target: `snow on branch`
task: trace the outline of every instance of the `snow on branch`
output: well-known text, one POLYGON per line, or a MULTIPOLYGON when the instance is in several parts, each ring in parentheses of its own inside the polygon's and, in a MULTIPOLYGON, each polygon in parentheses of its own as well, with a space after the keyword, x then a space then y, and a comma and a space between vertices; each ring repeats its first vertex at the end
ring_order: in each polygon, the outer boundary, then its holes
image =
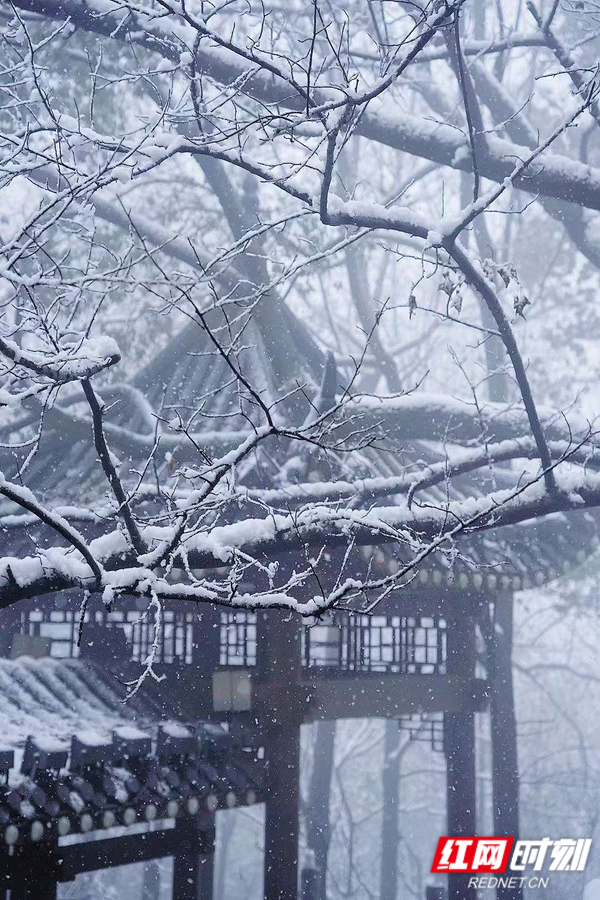
POLYGON ((593 423, 541 406, 519 335, 529 297, 506 290, 516 267, 498 263, 498 221, 520 215, 512 190, 579 204, 583 232, 600 208, 600 170, 570 153, 575 124, 597 110, 597 75, 575 75, 576 58, 536 14, 539 35, 507 34, 476 42, 459 32, 466 0, 400 5, 395 16, 373 4, 373 34, 364 30, 361 5, 351 3, 341 18, 322 19, 319 5, 282 3, 275 30, 260 4, 201 7, 165 0, 16 0, 2 21, 11 68, 6 77, 23 87, 0 134, 0 184, 11 213, 0 243, 0 357, 3 363, 1 525, 10 543, 0 562, 0 605, 69 588, 100 595, 108 606, 127 593, 146 598, 155 636, 143 677, 152 677, 164 601, 178 600, 250 609, 276 607, 315 617, 336 606, 367 610, 405 585, 432 554, 454 555, 467 535, 600 505, 598 442, 593 423), (469 71, 470 57, 545 45, 568 70, 580 96, 550 122, 545 101, 542 136, 528 128, 526 147, 507 138, 521 111, 510 106, 510 123, 496 121, 469 71), (426 314, 480 342, 453 347, 431 379, 448 394, 420 390, 425 368, 439 363, 440 346, 421 323, 426 314), (399 570, 382 576, 360 568, 355 548, 376 543, 394 547, 399 570), (53 66, 63 52, 86 72, 65 89, 53 66), (96 332, 114 332, 127 352, 120 386, 105 372, 122 359, 115 341, 96 332), (468 403, 455 397, 447 359, 472 388, 468 403), (472 203, 449 170, 475 172, 472 203), (497 404, 488 382, 497 376, 510 385, 497 404), (432 86, 410 78, 419 64, 428 63, 432 86))
MULTIPOLYGON (((41 377, 54 386, 89 379, 119 362, 122 356, 114 339, 108 337, 86 338, 58 352, 48 352, 22 349, 15 341, 0 336, 0 354, 12 363, 10 367, 4 364, 4 373, 14 377, 19 370, 41 377)), ((0 405, 14 403, 20 396, 15 397, 5 390, 0 390, 0 405)))
MULTIPOLYGON (((118 2, 107 4, 73 0, 17 0, 14 6, 27 12, 72 23, 76 27, 102 36, 109 40, 137 45, 157 54, 175 70, 188 65, 194 43, 194 29, 174 8, 171 17, 157 17, 141 5, 118 2)), ((367 108, 356 124, 356 133, 370 140, 460 171, 470 171, 472 163, 468 138, 453 125, 419 116, 404 110, 400 116, 394 109, 379 108, 379 100, 376 108, 367 108)), ((203 41, 195 49, 198 69, 210 73, 210 77, 222 85, 238 85, 252 98, 273 106, 282 118, 306 104, 298 90, 290 91, 288 78, 276 78, 257 55, 253 57, 253 68, 248 70, 246 61, 230 49, 203 41)), ((545 152, 543 164, 532 177, 518 174, 514 184, 522 190, 579 204, 587 209, 600 210, 600 173, 598 169, 565 155, 545 152)), ((528 149, 496 135, 487 135, 486 152, 479 161, 481 176, 501 183, 514 171, 514 161, 527 155, 528 149)), ((544 38, 529 37, 516 39, 516 46, 542 43, 544 38)), ((495 44, 483 42, 479 48, 467 46, 467 53, 483 53, 495 44)), ((328 90, 316 87, 315 94, 327 94, 328 90)), ((416 60, 429 58, 423 52, 416 60)), ((433 57, 445 55, 435 50, 433 57)), ((505 45, 511 46, 510 36, 505 45)))
MULTIPOLYGON (((159 547, 170 546, 174 562, 182 552, 186 561, 178 564, 196 569, 228 569, 241 559, 254 561, 254 565, 306 547, 361 545, 376 543, 397 543, 411 558, 384 582, 352 578, 342 593, 366 594, 382 587, 401 589, 406 575, 417 570, 423 560, 449 542, 476 531, 525 523, 550 514, 600 508, 600 473, 587 473, 582 469, 556 474, 557 491, 551 496, 545 491, 541 475, 524 481, 516 488, 499 490, 480 497, 454 501, 447 505, 401 503, 388 508, 375 506, 366 509, 338 510, 318 505, 287 515, 272 515, 258 519, 247 518, 239 523, 214 527, 206 532, 191 533, 179 547, 173 544, 174 528, 149 527, 143 532, 144 540, 159 547)), ((227 590, 212 577, 193 578, 186 584, 171 583, 164 577, 164 567, 143 566, 132 557, 122 532, 114 531, 89 542, 88 550, 101 572, 101 583, 80 549, 78 553, 59 547, 46 548, 33 557, 0 559, 0 606, 8 606, 26 597, 77 586, 99 591, 112 598, 121 594, 146 595, 150 589, 162 598, 216 603, 237 608, 287 608, 310 617, 334 606, 341 599, 337 589, 332 596, 303 600, 294 597, 294 589, 304 584, 309 573, 296 574, 280 588, 273 584, 268 590, 251 593, 227 590)), ((63 527, 53 518, 53 527, 63 527)), ((68 538, 73 543, 72 529, 68 538)))

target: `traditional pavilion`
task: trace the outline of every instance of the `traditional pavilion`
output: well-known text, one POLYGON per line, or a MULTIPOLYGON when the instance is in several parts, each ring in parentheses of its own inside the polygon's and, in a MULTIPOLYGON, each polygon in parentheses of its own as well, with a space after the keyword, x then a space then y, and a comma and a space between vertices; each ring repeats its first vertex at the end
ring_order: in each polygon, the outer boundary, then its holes
MULTIPOLYGON (((391 595, 369 616, 358 609, 340 611, 313 625, 277 612, 256 612, 174 602, 167 607, 155 671, 167 677, 160 684, 150 680, 124 705, 122 683, 135 676, 152 643, 152 622, 142 615, 146 600, 122 599, 109 610, 96 598, 88 606, 81 649, 76 648, 80 598, 74 590, 26 600, 0 613, 0 900, 53 900, 58 885, 85 871, 166 856, 174 856, 173 900, 211 899, 215 811, 259 802, 266 804, 264 891, 267 900, 297 900, 301 880, 298 861, 300 733, 301 724, 321 719, 380 717, 396 719, 408 728, 424 718, 431 722, 430 739, 442 744, 447 763, 447 835, 476 834, 475 714, 494 702, 511 709, 512 697, 502 700, 494 685, 510 679, 510 658, 492 653, 495 611, 509 607, 513 591, 550 580, 578 566, 598 543, 595 519, 588 515, 585 529, 574 527, 572 517, 554 516, 536 522, 462 536, 451 551, 430 555, 404 590, 391 595), (484 653, 478 635, 493 636, 484 653)), ((197 430, 206 429, 206 447, 220 447, 248 427, 231 413, 237 398, 223 359, 208 353, 201 329, 188 324, 133 380, 101 387, 105 402, 118 402, 107 422, 107 437, 119 458, 138 466, 154 443, 158 415, 166 421, 199 405, 213 418, 197 420, 197 430)), ((68 399, 47 413, 42 444, 27 468, 26 483, 40 494, 83 504, 104 481, 89 437, 91 424, 75 388, 68 399)), ((325 359, 299 321, 281 305, 276 335, 259 308, 244 337, 243 373, 269 395, 300 381, 307 386, 301 397, 336 393, 325 359)), ((437 411, 418 396, 397 403, 387 419, 378 449, 363 452, 355 477, 395 474, 415 460, 443 460, 441 441, 467 447, 477 438, 480 426, 441 402, 437 411)), ((353 476, 346 460, 338 465, 329 454, 304 455, 295 448, 287 457, 259 456, 239 475, 250 489, 291 486, 296 482, 353 476)), ((0 529, 11 552, 56 540, 21 512, 7 505, 1 507, 0 529)), ((394 572, 402 561, 396 544, 362 546, 355 574, 394 572)), ((28 450, 15 447, 38 419, 36 408, 3 432, 2 442, 13 441, 14 451, 2 450, 1 468, 10 479, 28 450)), ((498 799, 497 829, 518 827, 513 796, 498 799)), ((162 478, 171 462, 189 462, 190 450, 183 438, 160 463, 162 478)), ((450 900, 475 900, 463 876, 449 877, 450 900)), ((467 476, 452 485, 456 495, 472 496, 487 486, 467 476)), ((519 434, 518 423, 499 416, 493 427, 500 438, 519 434)), ((345 547, 332 545, 323 577, 335 572, 345 547)), ((288 414, 301 422, 311 405, 296 399, 288 414)), ((294 553, 280 554, 281 568, 294 568, 294 553)), ((290 506, 307 501, 300 491, 290 491, 290 506)), ((431 502, 444 497, 444 486, 427 494, 431 502)), ((510 486, 511 470, 502 470, 497 477, 510 486)), ((309 900, 310 879, 305 879, 305 898, 309 900)), ((512 749, 495 745, 501 757, 512 749)))

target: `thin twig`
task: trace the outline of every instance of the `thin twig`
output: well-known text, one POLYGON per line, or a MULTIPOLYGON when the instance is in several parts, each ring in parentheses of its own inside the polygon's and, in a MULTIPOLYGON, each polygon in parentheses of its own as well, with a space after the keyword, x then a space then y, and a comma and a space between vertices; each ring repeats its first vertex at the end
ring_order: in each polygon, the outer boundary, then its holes
POLYGON ((133 546, 138 555, 144 553, 146 548, 132 513, 127 495, 122 485, 105 438, 103 427, 103 410, 89 379, 84 379, 81 384, 92 414, 92 418, 94 442, 102 467, 118 504, 118 510, 123 519, 133 546))

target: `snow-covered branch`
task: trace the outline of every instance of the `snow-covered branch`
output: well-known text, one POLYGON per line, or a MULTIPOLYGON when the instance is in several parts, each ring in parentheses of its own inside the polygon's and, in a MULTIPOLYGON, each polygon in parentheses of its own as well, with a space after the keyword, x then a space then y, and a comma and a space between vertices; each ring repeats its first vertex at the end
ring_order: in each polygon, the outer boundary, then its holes
POLYGON ((464 536, 599 505, 596 426, 580 411, 575 387, 550 409, 536 402, 545 393, 524 349, 535 343, 523 334, 535 284, 512 233, 548 207, 584 248, 600 212, 600 169, 584 140, 579 154, 575 131, 597 104, 595 72, 578 65, 581 47, 558 43, 556 23, 533 12, 539 34, 491 26, 486 40, 474 35, 470 0, 373 10, 370 28, 356 3, 321 20, 319 5, 281 4, 275 29, 261 4, 229 2, 213 8, 162 0, 17 0, 0 21, 10 61, 0 80, 7 101, 0 141, 0 186, 11 214, 0 222, 1 465, 6 473, 0 523, 11 544, 1 562, 0 603, 72 587, 101 593, 108 604, 126 592, 146 596, 158 624, 164 600, 187 600, 253 608, 275 606, 313 615, 335 605, 362 603, 363 610, 402 587, 434 553, 452 557, 464 536), (531 97, 515 76, 515 96, 501 83, 515 47, 561 61, 579 95, 555 97, 531 55, 531 97), (398 572, 372 574, 354 548, 375 543, 394 545, 398 572), (74 93, 64 88, 54 69, 63 51, 78 69, 74 93), (24 538, 43 532, 33 554, 24 538), (502 395, 489 388, 492 378, 506 386, 502 395), (330 585, 320 572, 338 566, 330 585))
MULTIPOLYGON (((239 523, 211 528, 208 532, 188 536, 185 541, 185 565, 202 570, 228 569, 238 559, 256 560, 257 565, 307 547, 361 545, 377 543, 397 544, 402 555, 410 557, 386 580, 350 579, 342 594, 363 595, 380 587, 402 589, 406 576, 415 571, 423 560, 446 544, 474 531, 517 525, 558 513, 600 508, 600 474, 576 471, 556 475, 557 490, 549 496, 539 476, 525 480, 518 488, 499 490, 475 499, 458 500, 446 506, 407 504, 363 509, 339 510, 317 505, 291 514, 246 519, 239 523)), ((294 598, 293 588, 303 587, 306 575, 280 589, 234 594, 216 588, 217 571, 185 584, 170 583, 162 571, 137 565, 121 532, 115 531, 89 542, 89 549, 103 569, 101 589, 105 597, 123 594, 146 594, 150 587, 160 598, 216 603, 237 608, 287 608, 312 617, 342 600, 337 592, 323 604, 322 597, 305 601, 294 598)), ((95 577, 85 560, 62 548, 54 547, 22 559, 10 558, 0 559, 0 606, 10 605, 26 597, 79 586, 94 589, 95 577)), ((173 530, 154 526, 143 531, 144 540, 159 546, 172 542, 173 530)))
POLYGON ((43 380, 41 384, 13 393, 5 388, 0 388, 0 405, 14 405, 29 396, 38 393, 42 390, 76 381, 86 380, 117 364, 122 357, 115 341, 107 337, 91 339, 83 339, 72 346, 57 352, 30 351, 22 349, 14 340, 0 336, 0 356, 11 362, 11 366, 0 360, 0 371, 11 383, 18 379, 20 373, 37 376, 43 380))

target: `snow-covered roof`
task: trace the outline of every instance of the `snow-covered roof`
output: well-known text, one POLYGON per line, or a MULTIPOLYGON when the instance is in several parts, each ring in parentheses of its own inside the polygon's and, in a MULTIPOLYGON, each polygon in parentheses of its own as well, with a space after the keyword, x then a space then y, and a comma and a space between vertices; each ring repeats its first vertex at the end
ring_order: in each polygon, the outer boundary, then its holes
POLYGON ((16 751, 19 765, 19 755, 29 735, 35 734, 63 749, 68 749, 72 736, 82 731, 102 741, 110 741, 114 728, 136 725, 142 727, 156 719, 156 710, 146 707, 134 698, 132 703, 123 704, 118 692, 101 669, 86 665, 76 660, 38 659, 22 656, 15 660, 0 659, 0 749, 12 749, 16 751))
POLYGON ((158 715, 147 700, 135 697, 124 706, 106 674, 99 668, 79 660, 36 659, 21 657, 15 660, 0 660, 0 832, 8 845, 79 833, 157 819, 198 816, 201 812, 258 802, 261 790, 261 767, 217 725, 175 722, 158 715))
MULTIPOLYGON (((103 386, 101 395, 111 410, 105 425, 112 452, 122 461, 121 472, 138 471, 156 443, 157 414, 167 420, 201 405, 203 413, 194 422, 203 447, 224 451, 247 435, 247 424, 239 414, 235 383, 222 358, 210 351, 200 326, 190 322, 130 383, 103 386)), ((410 396, 381 400, 365 397, 351 404, 352 429, 380 422, 380 439, 357 454, 321 455, 318 476, 339 489, 343 481, 351 488, 356 479, 411 477, 470 450, 480 434, 484 415, 487 441, 508 441, 528 433, 524 413, 517 408, 506 411, 489 403, 482 412, 459 399, 417 392, 410 396)), ((525 578, 540 583, 580 564, 598 543, 595 514, 552 515, 542 520, 480 534, 461 535, 458 558, 452 557, 451 583, 456 588, 481 580, 477 572, 511 579, 514 588, 525 578)), ((98 496, 106 495, 106 483, 92 443, 87 407, 78 400, 79 386, 71 386, 71 400, 46 413, 41 445, 27 466, 26 482, 43 499, 65 504, 65 517, 73 507, 92 502, 98 508, 98 496)), ((305 382, 308 392, 317 390, 326 361, 302 325, 284 305, 277 341, 268 315, 259 314, 249 323, 240 357, 247 377, 271 396, 287 384, 305 382)), ((282 458, 280 444, 236 476, 241 487, 256 490, 275 488, 287 495, 280 509, 287 510, 311 502, 310 483, 294 493, 294 480, 306 480, 306 463, 295 466, 296 447, 282 458)), ((177 465, 186 464, 186 453, 194 452, 193 445, 174 429, 163 430, 157 464, 166 487, 168 458, 174 458, 177 465)), ((486 471, 480 477, 469 475, 451 479, 450 500, 470 500, 490 491, 491 482, 486 471)), ((42 533, 23 518, 23 528, 18 528, 0 504, 0 520, 15 556, 20 543, 31 553, 31 536, 42 533)), ((10 479, 31 448, 28 443, 19 450, 0 449, 0 467, 10 479)), ((441 566, 441 579, 446 581, 447 554, 435 554, 421 566, 433 576, 441 566)), ((445 482, 420 496, 421 502, 444 505, 447 499, 445 482)), ((38 426, 35 412, 9 437, 14 445, 38 426)), ((514 487, 516 475, 496 467, 495 478, 502 487, 514 487)), ((547 438, 558 438, 560 427, 547 415, 547 438)), ((104 510, 101 517, 81 530, 93 538, 95 524, 105 528, 104 510)), ((387 494, 385 505, 404 502, 405 494, 387 494)), ((256 517, 256 505, 252 498, 241 514, 256 517)), ((364 503, 367 508, 377 495, 371 500, 366 490, 364 503)), ((306 410, 291 410, 291 415, 306 415, 306 410)), ((148 467, 148 478, 155 479, 153 467, 148 467)), ((241 502, 231 514, 240 515, 241 502)))

